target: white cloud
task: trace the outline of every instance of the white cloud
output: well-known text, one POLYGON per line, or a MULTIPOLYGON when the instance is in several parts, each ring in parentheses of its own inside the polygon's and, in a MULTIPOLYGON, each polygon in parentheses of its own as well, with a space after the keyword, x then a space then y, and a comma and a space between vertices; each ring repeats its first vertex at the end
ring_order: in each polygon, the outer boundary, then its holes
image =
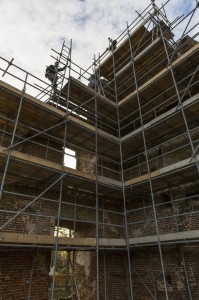
MULTIPOLYGON (((137 1, 127 0, 120 1, 116 0, 86 0, 82 1, 78 0, 17 0, 13 1, 9 0, 0 0, 1 13, 0 24, 1 31, 0 42, 1 56, 10 61, 13 56, 15 64, 35 75, 45 80, 44 75, 45 67, 52 62, 51 55, 51 47, 60 52, 63 39, 68 43, 73 39, 73 46, 72 59, 78 64, 86 68, 92 63, 94 55, 101 53, 108 47, 108 37, 116 38, 126 27, 127 20, 130 24, 137 15, 134 10, 141 12, 152 2, 148 0, 137 1)), ((172 21, 184 11, 191 10, 195 5, 195 0, 178 0, 171 0, 167 6, 167 12, 172 21)), ((156 4, 161 5, 162 0, 156 0, 156 4)), ((9 81, 8 74, 3 79, 9 81)), ((198 11, 194 18, 198 18, 198 11)), ((181 33, 177 31, 178 36, 181 33)))

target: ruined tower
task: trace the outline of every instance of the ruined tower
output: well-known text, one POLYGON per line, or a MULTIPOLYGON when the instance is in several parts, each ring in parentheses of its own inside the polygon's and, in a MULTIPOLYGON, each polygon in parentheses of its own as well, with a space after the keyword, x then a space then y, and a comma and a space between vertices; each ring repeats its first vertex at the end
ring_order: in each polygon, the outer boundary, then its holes
POLYGON ((0 166, 1 182, 0 207, 0 299, 35 300, 57 299, 66 296, 63 286, 71 285, 71 299, 94 300, 188 299, 197 300, 199 292, 199 229, 198 207, 199 193, 199 122, 199 75, 198 70, 199 52, 197 24, 191 22, 198 6, 186 15, 169 22, 166 15, 166 6, 158 7, 153 0, 150 5, 130 24, 114 43, 110 40, 109 48, 96 59, 88 70, 78 67, 71 59, 71 46, 64 43, 59 58, 59 64, 67 67, 59 77, 57 90, 53 90, 51 85, 23 70, 18 74, 19 67, 0 58, 7 65, 1 71, 19 84, 19 88, 0 80, 0 166), (61 252, 66 253, 63 274, 57 272, 61 252), (76 168, 66 165, 72 156, 76 161, 76 168), (65 282, 60 287, 59 280, 65 282))

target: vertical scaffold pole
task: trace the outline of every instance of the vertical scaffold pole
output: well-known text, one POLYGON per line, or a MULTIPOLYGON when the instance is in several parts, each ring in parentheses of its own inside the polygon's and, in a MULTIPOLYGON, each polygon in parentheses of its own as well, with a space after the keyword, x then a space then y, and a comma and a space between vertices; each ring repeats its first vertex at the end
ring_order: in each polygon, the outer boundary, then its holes
POLYGON ((160 260, 163 278, 163 280, 165 291, 165 296, 166 300, 168 300, 168 294, 166 282, 164 265, 163 260, 162 250, 161 247, 159 231, 157 217, 156 212, 154 195, 153 191, 152 180, 150 171, 148 155, 147 150, 145 134, 144 129, 142 113, 141 108, 140 98, 138 86, 136 70, 135 67, 134 56, 131 43, 129 28, 128 23, 127 24, 127 29, 129 41, 129 45, 130 49, 132 66, 135 83, 136 94, 137 98, 137 102, 139 110, 140 120, 141 124, 143 141, 147 167, 148 177, 149 175, 149 181, 150 191, 153 209, 153 213, 154 215, 156 232, 157 238, 157 242, 160 256, 160 260))
POLYGON ((116 78, 115 61, 114 52, 112 48, 113 71, 114 81, 115 96, 117 108, 116 107, 117 113, 118 129, 119 145, 120 159, 121 173, 122 191, 123 199, 124 215, 125 229, 126 247, 128 263, 128 267, 129 285, 129 296, 131 300, 135 299, 134 298, 133 296, 132 279, 132 272, 131 263, 130 250, 129 239, 128 228, 127 213, 126 204, 125 185, 124 177, 123 162, 123 157, 121 141, 121 135, 120 120, 118 104, 118 100, 117 87, 116 78))
MULTIPOLYGON (((62 202, 63 187, 64 173, 64 165, 65 151, 67 140, 66 141, 67 135, 67 122, 65 122, 64 125, 63 145, 62 150, 62 158, 61 177, 60 185, 59 198, 58 204, 57 223, 57 229, 55 241, 54 250, 54 261, 53 278, 51 294, 51 300, 55 299, 54 298, 55 280, 55 275, 57 263, 58 242, 59 231, 60 221, 61 210, 62 202)), ((66 117, 68 110, 69 97, 70 87, 70 71, 71 69, 69 65, 69 72, 68 91, 66 103, 66 112, 65 117, 66 117)), ((69 54, 69 60, 71 63, 72 40, 71 39, 69 54)))
POLYGON ((95 190, 96 192, 96 299, 99 300, 100 300, 99 295, 99 208, 98 189, 98 114, 97 102, 98 84, 98 78, 96 68, 96 60, 94 55, 94 65, 95 85, 95 95, 94 99, 95 105, 95 113, 94 111, 95 117, 95 170, 96 182, 95 180, 96 186, 95 190))

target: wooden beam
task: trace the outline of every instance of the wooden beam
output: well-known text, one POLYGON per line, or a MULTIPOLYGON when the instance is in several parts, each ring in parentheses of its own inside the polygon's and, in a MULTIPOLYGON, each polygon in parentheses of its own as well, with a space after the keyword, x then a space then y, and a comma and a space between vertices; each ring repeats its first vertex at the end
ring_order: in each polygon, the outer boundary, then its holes
MULTIPOLYGON (((194 240, 198 240, 199 238, 199 230, 190 230, 192 231, 177 232, 165 234, 161 234, 160 237, 160 242, 172 242, 179 241, 194 240)), ((158 242, 158 238, 157 235, 152 235, 154 236, 150 236, 131 238, 129 240, 130 245, 152 244, 156 244, 158 242)))
MULTIPOLYGON (((49 235, 33 235, 25 234, 11 233, 3 232, 1 233, 0 234, 0 243, 17 244, 23 244, 50 245, 54 245, 56 242, 56 237, 49 235)), ((58 245, 61 246, 96 246, 96 239, 94 238, 74 238, 58 237, 58 245)))
MULTIPOLYGON (((24 153, 15 150, 11 150, 11 157, 19 160, 24 162, 25 163, 30 163, 34 164, 38 166, 49 168, 49 169, 61 172, 62 167, 61 164, 56 163, 42 158, 37 157, 24 153)), ((83 179, 86 179, 95 182, 96 178, 96 176, 74 169, 64 166, 64 172, 67 174, 73 175, 83 179)), ((121 187, 121 183, 118 181, 100 176, 99 175, 98 181, 102 184, 113 186, 121 187)), ((5 147, 0 147, 0 155, 6 157, 8 153, 8 149, 7 151, 5 147)))
MULTIPOLYGON (((84 84, 73 77, 71 77, 71 81, 75 83, 77 85, 78 85, 81 90, 85 90, 90 93, 91 93, 94 98, 95 96, 95 90, 84 84)), ((96 97, 103 102, 116 109, 117 107, 116 103, 112 101, 103 95, 99 93, 97 93, 96 97)))
MULTIPOLYGON (((50 120, 50 114, 56 115, 59 119, 60 120, 62 120, 62 118, 66 117, 66 113, 61 110, 41 101, 41 100, 38 99, 26 93, 24 95, 24 99, 30 103, 30 105, 37 106, 39 110, 43 109, 45 111, 49 112, 49 122, 50 120)), ((96 130, 94 125, 89 124, 85 121, 78 118, 71 114, 67 115, 68 122, 72 122, 81 127, 83 127, 88 130, 94 133, 95 135, 96 130)), ((97 133, 102 137, 112 141, 116 143, 119 143, 119 139, 115 136, 101 129, 97 129, 97 133)), ((22 93, 20 90, 0 80, 0 87, 2 87, 8 91, 17 95, 20 97, 22 93)), ((31 112, 31 107, 27 107, 27 110, 28 108, 31 112)))
MULTIPOLYGON (((5 232, 0 232, 0 244, 21 245, 21 246, 26 245, 35 245, 46 246, 51 246, 55 245, 56 241, 56 237, 49 235, 35 235, 15 233, 5 232)), ((199 240, 199 230, 192 230, 188 231, 169 233, 160 235, 160 242, 174 242, 184 241, 199 240)), ((96 238, 78 238, 58 237, 58 246, 62 246, 81 247, 96 247, 96 238)), ((129 241, 130 245, 140 246, 146 244, 151 244, 153 245, 157 243, 158 239, 157 235, 150 236, 146 236, 130 238, 129 241)), ((126 243, 125 239, 117 239, 99 238, 99 247, 105 247, 109 248, 116 247, 121 247, 126 248, 126 243)))
MULTIPOLYGON (((57 163, 41 158, 37 157, 27 154, 14 150, 12 150, 11 153, 11 157, 15 158, 24 162, 25 163, 32 163, 38 166, 45 167, 49 168, 49 169, 57 171, 61 171, 61 165, 57 163)), ((150 176, 153 178, 159 177, 157 176, 162 175, 166 175, 166 174, 175 170, 179 170, 186 167, 193 165, 194 161, 190 162, 190 158, 186 159, 178 162, 155 171, 151 172, 150 176)), ((87 179, 88 180, 93 181, 97 180, 95 175, 88 174, 75 169, 70 168, 65 166, 63 171, 67 174, 73 175, 83 179, 87 179)), ((98 180, 100 184, 104 184, 108 186, 114 186, 119 188, 123 187, 120 181, 117 181, 113 179, 107 178, 102 176, 98 176, 98 180)), ((138 183, 144 182, 149 179, 149 176, 150 175, 147 174, 128 180, 125 183, 125 187, 128 187, 138 183)), ((8 151, 5 147, 0 147, 0 155, 7 157, 8 151)), ((194 158, 198 161, 199 161, 199 155, 194 158)))
MULTIPOLYGON (((189 166, 192 166, 194 162, 194 160, 193 159, 191 163, 190 160, 190 158, 187 158, 187 159, 180 161, 168 166, 162 168, 158 170, 154 171, 150 173, 151 178, 155 178, 159 176, 160 175, 165 175, 170 172, 172 172, 178 170, 180 171, 180 169, 185 168, 189 166)), ((145 174, 145 175, 131 179, 125 182, 125 187, 128 187, 138 183, 145 182, 143 181, 149 180, 149 174, 145 174)), ((199 156, 198 154, 195 158, 196 161, 199 161, 199 156)))
MULTIPOLYGON (((168 119, 170 118, 181 111, 181 107, 179 106, 178 108, 175 106, 159 116, 153 119, 147 123, 142 126, 144 127, 140 127, 131 132, 127 134, 121 138, 121 142, 124 143, 130 139, 132 139, 132 143, 134 143, 134 139, 137 134, 142 134, 142 131, 145 130, 145 132, 151 127, 158 126, 158 125, 160 121, 164 124, 164 122, 166 119, 168 124, 168 119), (157 122, 157 126, 156 124, 157 122)), ((189 107, 194 104, 197 104, 199 99, 199 93, 197 93, 197 94, 187 100, 185 100, 181 105, 185 110, 188 106, 189 107)))
POLYGON ((192 48, 184 54, 177 59, 172 63, 157 74, 153 77, 138 88, 138 89, 131 93, 123 99, 118 103, 119 107, 123 106, 122 105, 130 100, 144 89, 146 88, 169 72, 171 68, 174 68, 182 62, 191 56, 194 52, 198 51, 199 47, 199 43, 192 48))
MULTIPOLYGON (((46 103, 26 93, 25 92, 24 97, 25 99, 29 101, 33 104, 50 111, 55 113, 63 117, 64 115, 65 117, 65 113, 60 110, 56 109, 58 108, 53 107, 46 103)), ((2 87, 10 92, 11 92, 19 96, 23 95, 22 94, 22 91, 16 88, 5 82, 0 80, 0 87, 2 87)))
MULTIPOLYGON (((55 245, 56 241, 56 237, 55 236, 47 235, 36 235, 24 234, 16 233, 4 232, 0 232, 0 244, 11 244, 32 245, 30 244, 39 245, 43 245, 47 246, 47 245, 51 246, 55 245)), ((74 238, 62 237, 58 237, 58 245, 61 246, 87 247, 95 247, 96 245, 96 239, 94 238, 74 238)), ((104 247, 124 247, 126 244, 124 239, 106 239, 100 238, 99 241, 99 246, 104 247)))

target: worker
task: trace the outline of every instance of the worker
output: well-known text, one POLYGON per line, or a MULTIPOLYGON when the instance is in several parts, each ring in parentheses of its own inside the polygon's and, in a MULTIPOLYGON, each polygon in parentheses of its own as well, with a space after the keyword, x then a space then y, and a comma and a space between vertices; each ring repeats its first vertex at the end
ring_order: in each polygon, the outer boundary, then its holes
POLYGON ((89 78, 89 82, 88 86, 94 89, 95 89, 95 86, 97 90, 98 86, 98 83, 96 77, 96 75, 95 74, 91 74, 91 76, 89 78))
POLYGON ((108 38, 109 40, 110 45, 108 49, 107 47, 107 50, 114 51, 116 49, 117 45, 117 40, 113 40, 110 38, 108 38))
POLYGON ((108 82, 108 80, 106 78, 102 77, 101 76, 98 80, 96 77, 98 75, 94 74, 90 74, 92 75, 90 76, 88 86, 92 88, 92 89, 96 89, 96 91, 105 96, 104 91, 104 87, 107 86, 108 82))
POLYGON ((57 82, 58 78, 57 73, 64 70, 67 67, 65 66, 62 68, 58 68, 59 64, 59 63, 57 60, 54 65, 50 65, 46 68, 45 77, 52 83, 52 87, 55 93, 57 90, 57 86, 58 86, 57 82))
POLYGON ((109 81, 105 78, 101 76, 100 79, 100 85, 103 89, 106 85, 107 87, 108 82, 109 81))

